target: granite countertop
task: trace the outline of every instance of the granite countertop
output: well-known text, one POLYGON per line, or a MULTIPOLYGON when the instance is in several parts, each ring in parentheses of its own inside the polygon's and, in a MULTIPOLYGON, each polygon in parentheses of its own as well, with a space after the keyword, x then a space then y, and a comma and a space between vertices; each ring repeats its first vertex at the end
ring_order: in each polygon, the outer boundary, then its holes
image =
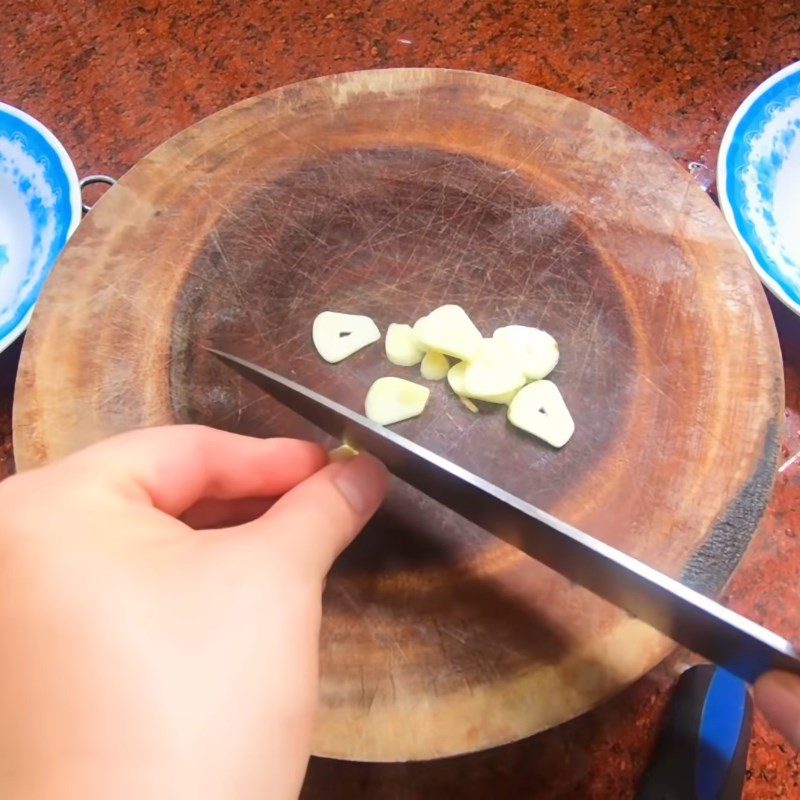
MULTIPOLYGON (((590 103, 633 126, 690 169, 704 186, 711 186, 717 149, 726 122, 745 95, 767 76, 800 57, 800 18, 795 0, 674 2, 559 2, 504 0, 386 0, 304 3, 293 0, 242 3, 237 0, 113 0, 78 5, 63 0, 5 0, 0 48, 4 55, 0 97, 38 117, 63 140, 81 175, 99 171, 118 176, 170 135, 233 102, 283 84, 333 72, 379 67, 424 66, 481 70, 530 82, 590 103)), ((680 653, 616 698, 584 717, 532 739, 481 754, 425 764, 367 765, 313 760, 304 796, 406 798, 460 795, 466 798, 629 798, 646 763, 660 716, 683 657, 680 653)), ((787 387, 785 443, 774 497, 760 533, 722 599, 732 607, 796 639, 800 600, 800 462, 790 461, 800 448, 800 322, 773 303, 783 348, 787 387)), ((796 755, 757 718, 750 751, 745 798, 800 797, 800 766, 796 755)), ((11 404, 18 345, 0 356, 0 479, 11 469, 11 404)))

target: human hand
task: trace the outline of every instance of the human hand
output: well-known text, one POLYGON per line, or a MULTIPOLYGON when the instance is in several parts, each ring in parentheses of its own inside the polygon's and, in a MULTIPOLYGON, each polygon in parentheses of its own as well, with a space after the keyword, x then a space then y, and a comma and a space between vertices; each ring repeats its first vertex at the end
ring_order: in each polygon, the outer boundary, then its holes
POLYGON ((313 444, 287 440, 258 440, 201 427, 183 426, 131 432, 101 443, 50 466, 8 479, 0 485, 0 795, 6 800, 168 798, 286 798, 298 795, 307 763, 316 702, 322 585, 332 562, 374 513, 386 492, 386 469, 368 455, 326 466, 326 453, 313 444))
POLYGON ((779 731, 796 750, 800 750, 800 677, 786 672, 772 671, 762 676, 756 683, 754 689, 754 699, 757 706, 773 727, 779 731))

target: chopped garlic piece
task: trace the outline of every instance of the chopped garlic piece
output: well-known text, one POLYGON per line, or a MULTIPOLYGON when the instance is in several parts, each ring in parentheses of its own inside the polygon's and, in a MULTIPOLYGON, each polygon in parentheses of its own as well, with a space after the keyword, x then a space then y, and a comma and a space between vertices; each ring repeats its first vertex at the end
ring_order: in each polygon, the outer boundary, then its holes
POLYGON ((411 327, 407 324, 391 323, 388 328, 385 339, 385 349, 388 360, 392 363, 399 366, 413 366, 423 361, 424 351, 419 348, 411 327))
POLYGON ((420 371, 423 378, 428 380, 435 381, 441 380, 447 375, 450 368, 450 364, 446 356, 441 353, 433 351, 429 351, 422 359, 420 371))
POLYGON ((559 350, 557 342, 550 334, 538 328, 518 325, 511 325, 497 329, 492 338, 505 346, 512 352, 519 368, 528 379, 537 380, 546 377, 557 365, 559 358, 559 350))
POLYGON ((365 399, 365 413, 368 418, 381 425, 388 425, 414 417, 422 413, 428 400, 430 392, 429 388, 398 377, 383 377, 375 381, 370 388, 365 399))
POLYGON ((443 305, 415 323, 413 330, 421 348, 426 351, 435 351, 455 358, 468 360, 475 357, 480 349, 482 338, 480 332, 463 309, 456 305, 443 305))
POLYGON ((447 374, 447 379, 450 386, 454 393, 462 397, 466 396, 466 390, 464 382, 465 373, 468 363, 463 361, 456 364, 450 368, 447 374))
POLYGON ((328 458, 329 463, 336 463, 349 460, 358 455, 359 451, 345 443, 329 451, 328 458))
POLYGON ((463 394, 471 398, 496 403, 509 403, 514 395, 525 383, 525 378, 512 355, 501 343, 493 339, 485 339, 482 343, 478 356, 474 361, 468 363, 464 371, 463 394))
POLYGON ((570 439, 575 429, 574 422, 560 392, 553 382, 546 380, 541 380, 529 384, 519 391, 510 403, 508 410, 508 419, 513 425, 534 435, 555 447, 560 448, 570 439))
POLYGON ((366 316, 326 311, 319 314, 314 321, 312 331, 312 340, 320 356, 329 363, 336 363, 344 359, 366 346, 380 339, 380 332, 372 319, 366 316))

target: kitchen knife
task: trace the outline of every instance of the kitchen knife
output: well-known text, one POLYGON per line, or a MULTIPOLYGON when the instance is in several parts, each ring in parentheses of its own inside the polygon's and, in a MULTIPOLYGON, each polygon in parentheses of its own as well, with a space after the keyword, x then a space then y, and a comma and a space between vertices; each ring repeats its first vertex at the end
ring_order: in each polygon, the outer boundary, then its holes
POLYGON ((792 643, 622 552, 539 509, 460 466, 306 387, 233 355, 209 348, 210 352, 268 394, 333 437, 374 455, 397 477, 464 517, 568 578, 651 625, 675 641, 723 667, 727 671, 752 684, 765 670, 778 669, 800 674, 800 658, 792 643))

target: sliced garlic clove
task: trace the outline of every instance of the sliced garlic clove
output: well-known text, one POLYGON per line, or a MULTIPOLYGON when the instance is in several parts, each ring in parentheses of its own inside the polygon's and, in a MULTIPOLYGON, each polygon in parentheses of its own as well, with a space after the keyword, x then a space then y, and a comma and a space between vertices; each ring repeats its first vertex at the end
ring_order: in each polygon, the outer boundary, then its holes
POLYGON ((480 349, 482 338, 480 332, 463 309, 456 305, 443 305, 415 323, 413 330, 421 348, 426 351, 435 351, 459 359, 468 360, 475 357, 480 349))
POLYGON ((426 353, 422 360, 420 369, 422 377, 427 380, 436 381, 440 380, 446 377, 450 368, 450 364, 446 356, 441 353, 431 351, 426 353))
POLYGON ((368 418, 381 425, 388 425, 418 416, 424 409, 429 398, 430 390, 426 387, 401 378, 393 377, 383 377, 375 381, 370 388, 365 399, 365 413, 368 418))
POLYGON ((479 362, 473 362, 467 369, 465 375, 465 382, 466 396, 476 399, 498 404, 508 404, 525 384, 524 376, 517 370, 502 371, 479 362))
POLYGON ((380 339, 380 332, 372 319, 366 316, 326 311, 321 313, 315 318, 312 329, 312 339, 315 347, 322 358, 329 363, 337 363, 370 344, 380 339))
POLYGON ((474 361, 481 360, 485 360, 495 362, 504 362, 509 365, 513 365, 520 369, 516 364, 516 356, 514 350, 504 341, 492 338, 484 338, 478 353, 474 361))
POLYGON ((555 384, 547 380, 540 380, 529 384, 520 390, 510 403, 508 410, 508 420, 517 427, 541 439, 557 448, 562 447, 571 437, 575 430, 574 422, 560 392, 555 384))
POLYGON ((329 463, 337 463, 349 460, 360 454, 358 450, 345 443, 329 451, 328 458, 329 463))
POLYGON ((385 340, 385 349, 388 360, 392 363, 399 366, 414 366, 423 360, 424 351, 419 348, 411 327, 407 324, 391 323, 387 330, 385 340))
POLYGON ((464 376, 468 365, 468 362, 459 362, 451 367, 447 374, 447 379, 450 386, 454 393, 458 396, 461 403, 469 410, 474 413, 479 413, 479 408, 469 397, 465 396, 464 376))
POLYGON ((512 325, 497 329, 493 335, 493 339, 505 346, 514 356, 520 369, 528 379, 537 380, 544 378, 555 368, 559 359, 559 349, 556 340, 545 331, 538 328, 518 325, 512 325))
POLYGON ((465 374, 468 363, 463 361, 457 363, 448 370, 447 377, 448 383, 455 394, 461 397, 466 396, 466 390, 464 382, 465 374))
POLYGON ((512 356, 501 342, 486 338, 482 343, 478 358, 474 361, 467 364, 464 373, 464 395, 473 398, 495 403, 508 403, 525 383, 525 378, 512 356))
POLYGON ((486 402, 493 403, 499 405, 509 405, 518 392, 518 388, 507 392, 496 395, 492 399, 484 398, 476 398, 478 399, 482 399, 486 402))

